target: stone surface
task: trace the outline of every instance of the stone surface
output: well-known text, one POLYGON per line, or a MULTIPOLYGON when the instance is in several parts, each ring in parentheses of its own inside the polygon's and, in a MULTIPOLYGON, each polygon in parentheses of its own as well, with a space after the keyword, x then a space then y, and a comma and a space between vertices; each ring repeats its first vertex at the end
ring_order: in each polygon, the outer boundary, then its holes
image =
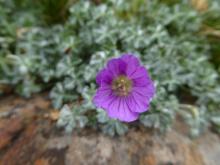
POLYGON ((196 139, 190 139, 187 134, 187 128, 179 118, 172 129, 163 136, 156 131, 143 128, 132 128, 125 136, 115 137, 110 137, 98 132, 87 129, 82 130, 79 134, 75 133, 71 135, 65 135, 62 131, 55 127, 55 121, 58 114, 52 115, 56 110, 52 109, 46 95, 37 95, 32 98, 27 100, 11 96, 5 98, 0 101, 0 113, 8 114, 0 116, 0 165, 95 165, 143 165, 218 165, 220 161, 220 139, 218 135, 208 131, 200 137, 196 139))
POLYGON ((95 164, 99 165, 110 164, 114 165, 115 164, 130 165, 137 164, 146 165, 144 164, 153 165, 168 164, 195 165, 204 165, 203 158, 195 146, 194 148, 194 142, 193 142, 174 131, 170 131, 163 137, 156 135, 151 135, 147 132, 130 131, 126 136, 116 138, 112 138, 98 134, 80 136, 80 137, 76 135, 72 137, 72 142, 70 145, 66 155, 66 164, 95 164))
POLYGON ((4 132, 1 132, 0 135, 0 150, 7 146, 10 142, 11 138, 11 136, 4 132))
POLYGON ((0 120, 0 150, 4 148, 5 147, 10 144, 11 141, 14 137, 17 134, 23 129, 23 125, 22 121, 19 117, 15 117, 15 118, 8 119, 4 119, 0 120))
POLYGON ((202 135, 202 136, 198 138, 196 142, 196 146, 197 146, 204 160, 205 164, 210 165, 215 165, 220 164, 220 137, 215 134, 210 134, 210 132, 207 132, 202 135))

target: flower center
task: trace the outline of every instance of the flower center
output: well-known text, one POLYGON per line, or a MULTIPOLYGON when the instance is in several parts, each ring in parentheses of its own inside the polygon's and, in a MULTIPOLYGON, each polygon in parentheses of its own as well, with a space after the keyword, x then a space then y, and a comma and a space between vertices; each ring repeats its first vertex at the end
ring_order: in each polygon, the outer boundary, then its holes
POLYGON ((122 75, 113 80, 112 85, 112 89, 117 96, 127 96, 131 90, 132 86, 132 81, 127 78, 126 76, 122 75))

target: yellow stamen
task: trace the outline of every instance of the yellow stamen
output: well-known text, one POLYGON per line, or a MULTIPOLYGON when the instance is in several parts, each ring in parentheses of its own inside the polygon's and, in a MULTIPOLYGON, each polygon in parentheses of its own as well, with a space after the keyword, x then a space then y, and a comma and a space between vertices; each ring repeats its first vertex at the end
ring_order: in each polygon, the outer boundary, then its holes
POLYGON ((117 96, 126 96, 130 93, 132 86, 132 81, 127 78, 126 76, 122 75, 118 77, 114 80, 113 80, 112 84, 112 88, 114 92, 117 96))

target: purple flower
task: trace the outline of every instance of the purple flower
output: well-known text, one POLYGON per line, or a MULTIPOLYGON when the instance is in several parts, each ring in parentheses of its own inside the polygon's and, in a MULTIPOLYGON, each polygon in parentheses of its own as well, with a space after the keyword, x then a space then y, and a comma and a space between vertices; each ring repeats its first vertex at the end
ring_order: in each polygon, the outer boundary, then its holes
POLYGON ((98 107, 105 109, 107 113, 110 118, 118 119, 122 121, 129 122, 136 120, 139 116, 139 114, 148 110, 150 102, 155 92, 155 88, 152 81, 149 76, 147 71, 144 67, 140 65, 139 60, 134 56, 129 54, 125 54, 118 58, 114 58, 107 62, 107 66, 99 72, 96 78, 96 81, 99 87, 93 99, 94 104, 98 107))

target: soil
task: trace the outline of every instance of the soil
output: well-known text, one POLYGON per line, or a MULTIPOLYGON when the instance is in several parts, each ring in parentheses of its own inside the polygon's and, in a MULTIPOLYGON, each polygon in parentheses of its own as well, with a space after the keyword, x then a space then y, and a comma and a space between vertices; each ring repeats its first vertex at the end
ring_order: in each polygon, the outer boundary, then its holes
POLYGON ((144 128, 138 129, 130 129, 126 135, 118 137, 110 137, 91 129, 85 129, 77 133, 65 134, 62 129, 56 128, 56 121, 59 115, 58 111, 52 108, 50 101, 47 94, 42 94, 31 97, 31 99, 25 99, 15 96, 8 96, 0 99, 0 165, 107 165, 166 165, 216 165, 220 164, 220 139, 218 135, 208 131, 196 139, 190 139, 186 132, 187 128, 178 117, 173 128, 166 133, 162 135, 155 131, 144 128))

